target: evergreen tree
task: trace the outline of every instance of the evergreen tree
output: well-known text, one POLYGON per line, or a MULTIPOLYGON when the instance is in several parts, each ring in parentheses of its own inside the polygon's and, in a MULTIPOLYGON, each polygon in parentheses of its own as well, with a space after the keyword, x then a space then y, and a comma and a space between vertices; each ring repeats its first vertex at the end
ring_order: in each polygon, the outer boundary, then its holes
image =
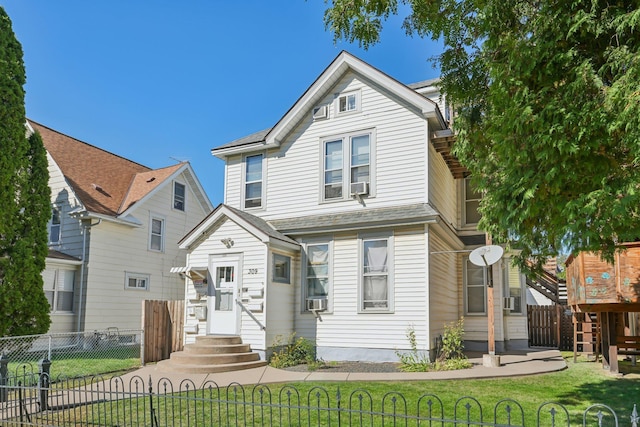
POLYGON ((41 138, 36 134, 26 137, 24 95, 25 74, 22 49, 13 32, 11 22, 4 9, 0 6, 0 336, 9 336, 45 333, 50 326, 49 305, 44 294, 41 272, 44 268, 47 254, 47 223, 51 213, 46 154, 41 138))
POLYGON ((407 33, 442 40, 445 50, 436 58, 442 72, 442 88, 457 108, 458 115, 453 124, 458 136, 453 150, 471 172, 477 188, 485 194, 480 206, 483 217, 479 225, 497 242, 510 243, 522 249, 520 262, 527 258, 539 261, 564 249, 600 251, 611 260, 619 242, 640 240, 640 63, 640 1, 561 0, 549 2, 524 0, 333 0, 325 13, 325 23, 337 39, 358 40, 365 48, 379 41, 383 21, 391 15, 409 10, 403 24, 407 33), (399 9, 399 2, 409 7, 399 9))

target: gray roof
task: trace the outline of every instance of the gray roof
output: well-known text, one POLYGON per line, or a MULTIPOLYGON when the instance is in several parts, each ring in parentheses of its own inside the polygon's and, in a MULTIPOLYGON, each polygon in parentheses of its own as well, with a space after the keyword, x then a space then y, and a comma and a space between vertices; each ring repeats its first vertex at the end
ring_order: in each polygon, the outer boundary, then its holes
POLYGON ((232 207, 228 205, 220 205, 225 207, 240 217, 249 224, 270 237, 279 240, 292 244, 299 245, 298 242, 286 236, 274 228, 261 218, 241 210, 232 207))
POLYGON ((80 258, 75 257, 52 249, 49 249, 48 253, 47 258, 53 259, 57 259, 71 261, 81 261, 80 258))
POLYGON ((281 232, 287 234, 302 234, 314 232, 326 232, 348 230, 359 228, 372 228, 396 225, 418 224, 433 220, 439 216, 438 212, 428 204, 415 204, 395 207, 372 209, 363 209, 359 211, 334 214, 318 215, 268 221, 272 226, 281 232))
POLYGON ((413 83, 406 85, 410 88, 415 90, 426 87, 433 86, 437 86, 441 79, 439 78, 435 78, 431 79, 425 80, 419 82, 413 83))
POLYGON ((219 150, 223 150, 229 148, 242 146, 262 142, 265 140, 266 135, 270 132, 272 128, 268 128, 235 140, 218 147, 212 149, 211 151, 214 152, 219 150))

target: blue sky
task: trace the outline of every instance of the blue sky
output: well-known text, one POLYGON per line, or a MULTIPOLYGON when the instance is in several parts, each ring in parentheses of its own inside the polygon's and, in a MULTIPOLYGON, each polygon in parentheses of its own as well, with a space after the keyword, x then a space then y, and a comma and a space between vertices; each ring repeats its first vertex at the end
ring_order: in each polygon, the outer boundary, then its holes
POLYGON ((223 202, 223 162, 209 154, 212 148, 274 125, 340 52, 345 49, 403 83, 411 83, 439 76, 428 59, 440 52, 441 47, 430 40, 408 37, 400 27, 402 18, 397 17, 386 23, 381 43, 365 51, 344 41, 334 45, 332 35, 324 30, 323 15, 326 6, 323 0, 172 0, 0 0, 12 21, 14 31, 23 48, 27 76, 26 107, 28 117, 46 126, 152 168, 168 166, 180 161, 189 161, 214 205, 223 202))

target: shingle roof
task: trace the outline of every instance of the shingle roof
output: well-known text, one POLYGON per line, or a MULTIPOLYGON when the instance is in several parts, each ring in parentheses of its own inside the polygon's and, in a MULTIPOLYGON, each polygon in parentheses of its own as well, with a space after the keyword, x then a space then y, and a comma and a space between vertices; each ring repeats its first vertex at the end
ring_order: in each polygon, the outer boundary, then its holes
POLYGON ((270 237, 273 238, 297 245, 298 243, 272 227, 268 222, 261 218, 241 210, 232 207, 228 205, 223 205, 233 212, 244 220, 270 237))
POLYGON ((29 119, 29 124, 41 135, 45 148, 61 170, 67 181, 87 211, 98 214, 110 216, 116 216, 121 213, 154 189, 183 164, 179 164, 164 168, 155 170, 66 135, 33 121, 29 119))
POLYGON ((300 234, 318 231, 324 232, 360 228, 367 228, 405 224, 416 224, 435 219, 440 214, 428 204, 414 204, 403 206, 373 209, 365 209, 361 211, 332 214, 307 216, 301 217, 269 221, 269 224, 279 231, 286 234, 300 234))
POLYGON ((49 249, 48 253, 47 258, 54 259, 64 260, 69 261, 81 261, 80 258, 75 257, 55 250, 49 249))
POLYGON ((224 149, 246 145, 264 141, 266 135, 270 132, 272 128, 267 128, 269 129, 262 130, 230 142, 216 148, 212 149, 212 153, 213 152, 224 149))

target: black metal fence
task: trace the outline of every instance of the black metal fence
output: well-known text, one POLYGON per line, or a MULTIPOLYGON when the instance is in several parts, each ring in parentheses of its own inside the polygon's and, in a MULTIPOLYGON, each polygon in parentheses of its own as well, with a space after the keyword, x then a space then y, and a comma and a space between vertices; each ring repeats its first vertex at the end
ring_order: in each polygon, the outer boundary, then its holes
POLYGON ((640 420, 635 405, 625 414, 617 414, 610 406, 598 404, 581 409, 569 408, 554 402, 543 403, 534 411, 527 413, 519 403, 511 399, 504 399, 487 409, 474 397, 460 397, 451 407, 447 407, 437 395, 429 394, 409 398, 400 393, 389 391, 381 397, 374 398, 366 389, 356 389, 343 396, 339 387, 335 390, 314 386, 305 390, 284 384, 244 386, 236 383, 221 387, 211 380, 198 387, 192 380, 184 380, 177 384, 162 378, 155 384, 138 376, 126 380, 122 378, 58 379, 52 383, 45 373, 31 377, 16 378, 0 386, 0 425, 5 426, 283 426, 534 426, 638 426, 640 420))

